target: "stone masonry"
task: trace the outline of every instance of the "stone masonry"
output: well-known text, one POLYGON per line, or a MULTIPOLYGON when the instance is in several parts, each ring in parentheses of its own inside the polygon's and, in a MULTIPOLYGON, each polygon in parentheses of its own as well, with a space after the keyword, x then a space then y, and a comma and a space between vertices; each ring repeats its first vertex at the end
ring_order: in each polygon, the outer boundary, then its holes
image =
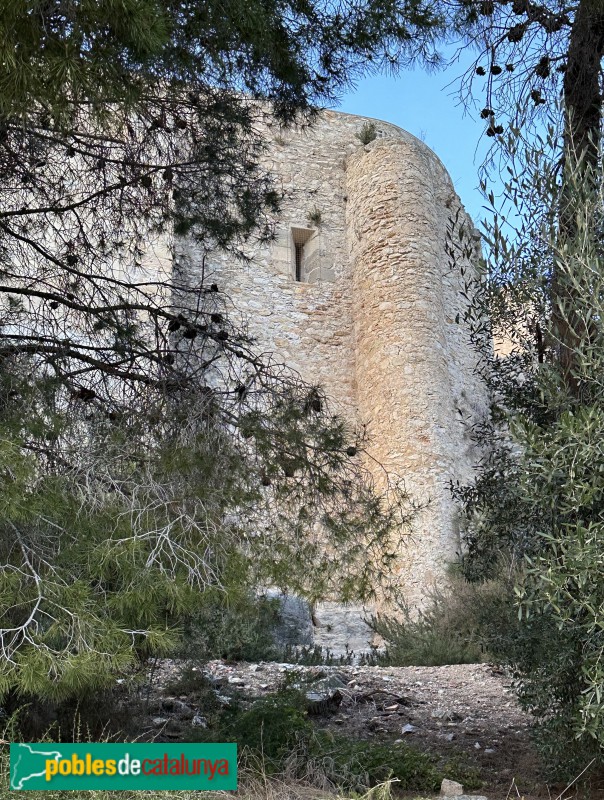
MULTIPOLYGON (((409 602, 420 604, 432 584, 443 580, 446 567, 460 550, 457 514, 449 489, 450 481, 467 481, 477 460, 469 430, 486 406, 485 391, 475 373, 476 357, 463 322, 466 301, 461 293, 474 268, 463 248, 469 241, 476 256, 478 237, 441 162, 421 141, 393 125, 326 110, 310 128, 282 129, 267 119, 270 146, 265 159, 285 197, 274 242, 248 249, 249 263, 243 264, 219 252, 206 259, 205 278, 218 282, 262 352, 271 354, 298 371, 309 383, 323 385, 333 409, 367 428, 377 483, 383 482, 384 469, 403 478, 409 494, 423 506, 416 519, 412 538, 400 553, 400 583, 409 602), (369 123, 375 126, 375 138, 366 145, 358 138, 369 123)), ((331 603, 315 610, 316 640, 338 650, 345 642, 357 649, 368 640, 365 628, 356 624, 364 611, 331 603)))

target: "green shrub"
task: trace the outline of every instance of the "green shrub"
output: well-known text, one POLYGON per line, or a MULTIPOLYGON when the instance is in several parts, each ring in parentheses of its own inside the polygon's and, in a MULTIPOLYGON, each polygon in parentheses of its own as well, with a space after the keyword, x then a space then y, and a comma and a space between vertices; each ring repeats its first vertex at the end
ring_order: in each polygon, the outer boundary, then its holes
POLYGON ((375 122, 367 122, 363 124, 360 130, 356 135, 363 145, 367 145, 368 144, 377 138, 377 130, 375 122))
POLYGON ((283 689, 274 695, 257 701, 248 709, 242 712, 235 707, 225 712, 218 735, 222 741, 229 740, 235 741, 257 759, 263 770, 272 773, 284 771, 296 778, 314 776, 315 782, 333 785, 344 791, 362 791, 394 778, 399 788, 426 791, 437 791, 444 776, 462 781, 468 786, 477 786, 476 774, 455 764, 440 766, 435 758, 404 743, 376 743, 364 740, 354 740, 314 728, 307 716, 308 703, 303 692, 291 687, 294 678, 289 678, 283 689))
POLYGON ((312 733, 312 726, 306 715, 306 701, 302 693, 287 689, 272 696, 258 700, 247 710, 241 713, 235 709, 226 714, 221 726, 221 735, 260 756, 269 772, 278 770, 289 753, 298 747, 301 742, 310 740, 312 733))
POLYGON ((279 659, 280 652, 274 641, 274 631, 279 619, 279 604, 277 600, 259 597, 247 592, 239 593, 227 598, 219 596, 203 606, 197 614, 186 621, 182 646, 179 655, 185 658, 213 659, 218 658, 234 661, 267 661, 279 659))
POLYGON ((377 743, 365 741, 354 741, 341 736, 332 736, 325 732, 318 732, 311 745, 310 758, 329 780, 345 791, 361 791, 391 779, 396 780, 399 788, 409 790, 437 791, 443 777, 433 758, 402 743, 377 743))
POLYGON ((322 218, 322 212, 316 207, 309 212, 308 211, 307 218, 311 225, 318 226, 321 224, 322 218))
POLYGON ((513 669, 521 701, 538 719, 538 742, 553 777, 575 778, 595 757, 597 766, 604 766, 604 580, 604 448, 604 186, 600 164, 595 171, 568 149, 561 166, 558 136, 551 127, 535 148, 512 141, 519 170, 510 169, 502 214, 497 212, 486 233, 491 252, 486 288, 475 309, 476 337, 484 336, 479 317, 489 318, 489 335, 506 343, 512 352, 503 359, 489 354, 480 371, 489 377, 493 400, 489 424, 476 431, 491 450, 481 475, 464 497, 463 536, 470 544, 467 574, 498 571, 502 553, 518 562, 516 595, 518 624, 514 636, 501 632, 500 655, 513 669), (506 232, 507 221, 517 218, 517 229, 506 232))
POLYGON ((432 591, 428 606, 414 617, 404 601, 399 601, 398 615, 381 615, 371 619, 371 627, 386 641, 386 651, 377 657, 380 664, 393 666, 437 666, 449 664, 476 663, 487 660, 502 633, 501 621, 509 616, 512 605, 512 588, 501 581, 490 581, 480 584, 472 584, 457 576, 452 576, 446 588, 432 591))
POLYGON ((178 676, 166 684, 165 691, 168 695, 186 695, 189 701, 194 703, 200 712, 207 716, 219 711, 223 708, 216 695, 215 688, 206 674, 199 668, 190 664, 185 666, 178 676))

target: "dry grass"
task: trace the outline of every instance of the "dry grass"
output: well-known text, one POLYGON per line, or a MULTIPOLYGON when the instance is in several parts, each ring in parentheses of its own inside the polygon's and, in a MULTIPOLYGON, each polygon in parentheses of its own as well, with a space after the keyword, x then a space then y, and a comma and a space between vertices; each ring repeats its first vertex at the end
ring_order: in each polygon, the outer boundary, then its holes
MULTIPOLYGON (((278 800, 349 800, 346 796, 338 793, 332 788, 321 789, 303 779, 294 779, 286 772, 280 775, 267 776, 256 768, 245 766, 239 768, 239 787, 237 791, 203 791, 203 800, 278 800)), ((138 800, 142 794, 146 800, 167 800, 174 798, 180 800, 200 800, 200 792, 191 790, 130 792, 101 790, 89 790, 81 792, 49 789, 42 791, 28 791, 26 800, 138 800)), ((16 793, 9 790, 8 746, 3 746, 0 756, 0 800, 15 800, 16 793)), ((356 795, 354 800, 392 800, 392 781, 388 781, 371 789, 362 796, 356 795)))

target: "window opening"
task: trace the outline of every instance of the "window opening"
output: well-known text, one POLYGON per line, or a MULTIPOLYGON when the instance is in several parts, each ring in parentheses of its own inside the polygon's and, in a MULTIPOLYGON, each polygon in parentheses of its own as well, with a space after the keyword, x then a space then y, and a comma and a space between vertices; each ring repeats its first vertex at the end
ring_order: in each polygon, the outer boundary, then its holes
POLYGON ((302 267, 304 243, 294 242, 295 252, 295 277, 296 281, 302 281, 302 267))
POLYGON ((309 260, 312 256, 312 247, 305 247, 315 233, 314 229, 304 228, 292 227, 291 232, 293 248, 293 274, 296 282, 307 282, 309 277, 308 273, 309 269, 309 260))

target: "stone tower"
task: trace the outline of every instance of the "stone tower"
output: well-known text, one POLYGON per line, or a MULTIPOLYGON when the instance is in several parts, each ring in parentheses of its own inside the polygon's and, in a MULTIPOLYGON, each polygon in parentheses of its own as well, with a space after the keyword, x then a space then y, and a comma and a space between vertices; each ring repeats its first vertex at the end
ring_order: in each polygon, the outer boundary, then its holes
MULTIPOLYGON (((457 513, 449 491, 450 481, 466 482, 477 459, 468 430, 486 405, 485 392, 475 372, 477 358, 462 322, 466 303, 461 291, 473 272, 478 238, 441 162, 421 141, 393 125, 326 110, 309 129, 283 129, 267 121, 270 143, 266 161, 285 197, 275 241, 249 250, 250 262, 245 266, 218 252, 205 263, 205 278, 218 281, 263 352, 271 353, 300 372, 310 383, 323 385, 333 409, 368 427, 370 454, 388 470, 403 477, 409 494, 424 506, 415 521, 413 537, 400 556, 401 585, 410 602, 420 602, 429 586, 443 577, 447 563, 453 561, 460 548, 457 513)), ((348 625, 355 612, 349 609, 344 615, 348 625)), ((377 482, 384 472, 376 470, 377 482)))

